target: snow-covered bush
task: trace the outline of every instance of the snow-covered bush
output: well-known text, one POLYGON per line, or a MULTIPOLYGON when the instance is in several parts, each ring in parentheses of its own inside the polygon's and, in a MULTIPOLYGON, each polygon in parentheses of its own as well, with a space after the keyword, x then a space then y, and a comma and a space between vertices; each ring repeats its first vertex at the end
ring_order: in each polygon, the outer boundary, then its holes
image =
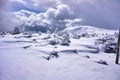
POLYGON ((52 36, 51 34, 51 39, 49 40, 49 44, 54 45, 59 44, 59 39, 57 35, 58 34, 53 34, 52 36))
POLYGON ((51 35, 51 39, 49 40, 49 44, 54 45, 61 44, 59 45, 69 46, 70 42, 70 35, 69 34, 65 32, 60 32, 62 33, 54 33, 51 35))
POLYGON ((116 43, 109 43, 111 44, 106 44, 103 50, 104 52, 109 53, 116 53, 116 43))
POLYGON ((78 54, 78 53, 77 49, 74 49, 73 52, 77 54, 78 54))
POLYGON ((0 35, 6 35, 6 32, 0 32, 0 35))
POLYGON ((108 65, 108 63, 104 60, 100 59, 102 60, 96 61, 96 62, 104 65, 108 65))
POLYGON ((102 45, 100 46, 102 47, 100 47, 103 52, 110 53, 116 53, 116 40, 117 40, 115 36, 116 35, 108 35, 104 36, 101 38, 97 40, 98 44, 102 45))
POLYGON ((48 52, 50 53, 49 56, 43 58, 47 59, 45 60, 50 60, 52 58, 58 58, 59 56, 57 51, 51 51, 53 52, 48 52))
POLYGON ((80 39, 82 37, 89 38, 93 35, 92 34, 90 35, 89 33, 85 33, 81 32, 82 33, 78 33, 72 34, 72 38, 75 39, 80 39))
POLYGON ((52 36, 48 35, 42 39, 44 39, 44 40, 52 38, 50 37, 52 36))
POLYGON ((67 39, 63 39, 60 41, 60 45, 67 46, 71 45, 69 43, 71 42, 67 39))
POLYGON ((69 46, 71 41, 70 40, 70 36, 67 32, 63 32, 60 39, 60 45, 69 46))
POLYGON ((58 52, 59 51, 53 51, 49 53, 51 54, 50 55, 53 59, 54 57, 57 58, 59 57, 58 52))
POLYGON ((32 32, 26 32, 22 34, 25 36, 23 37, 27 38, 31 38, 32 36, 32 32))
POLYGON ((6 34, 6 32, 0 32, 0 37, 4 37, 6 34))
POLYGON ((83 33, 82 32, 81 37, 85 37, 89 38, 91 36, 87 33, 83 33))
POLYGON ((30 45, 22 47, 25 49, 26 49, 32 46, 30 45))
POLYGON ((81 35, 77 34, 79 35, 75 34, 71 36, 73 37, 71 38, 76 39, 80 39, 81 35))
POLYGON ((18 34, 20 34, 20 31, 18 27, 17 28, 16 26, 12 32, 13 35, 18 34))
POLYGON ((83 56, 86 58, 90 58, 91 57, 87 55, 83 56))
POLYGON ((53 39, 49 41, 49 44, 54 45, 55 45, 59 43, 57 39, 53 39))

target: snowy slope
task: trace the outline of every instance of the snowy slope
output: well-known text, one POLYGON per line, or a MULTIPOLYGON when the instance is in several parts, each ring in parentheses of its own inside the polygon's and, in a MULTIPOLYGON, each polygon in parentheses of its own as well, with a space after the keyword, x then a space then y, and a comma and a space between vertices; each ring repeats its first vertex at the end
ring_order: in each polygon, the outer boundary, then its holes
POLYGON ((65 31, 76 34, 83 33, 90 33, 88 34, 94 33, 101 34, 105 33, 112 34, 115 32, 117 32, 117 30, 109 30, 101 28, 97 28, 92 26, 77 26, 73 27, 68 27, 63 30, 65 31))
MULTIPOLYGON (((79 39, 70 38, 71 43, 69 43, 69 46, 64 46, 59 44, 53 45, 52 46, 49 42, 52 38, 53 34, 46 34, 40 33, 42 34, 35 33, 30 36, 32 37, 28 37, 28 36, 21 33, 21 34, 16 35, 12 35, 8 34, 3 36, 5 37, 0 36, 0 80, 119 80, 120 78, 120 65, 116 65, 115 62, 115 54, 112 53, 110 54, 100 51, 99 46, 99 45, 95 43, 97 37, 89 37, 91 38, 82 37, 79 39), (52 56, 49 60, 45 59, 50 56, 51 52, 52 53, 56 51, 57 52, 59 56, 58 58, 52 56), (106 64, 104 64, 100 63, 101 60, 106 62, 106 64)), ((73 32, 76 32, 80 29, 72 29, 68 31, 77 30, 73 32)), ((96 29, 93 31, 97 31, 99 32, 100 31, 96 29)))

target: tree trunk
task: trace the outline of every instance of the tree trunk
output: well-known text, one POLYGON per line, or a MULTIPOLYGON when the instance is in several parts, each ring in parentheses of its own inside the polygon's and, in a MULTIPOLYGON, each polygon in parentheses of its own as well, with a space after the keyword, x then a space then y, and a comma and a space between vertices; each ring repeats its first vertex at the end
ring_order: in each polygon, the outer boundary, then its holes
POLYGON ((119 52, 120 40, 120 30, 119 28, 119 33, 118 38, 116 51, 116 59, 115 63, 118 64, 119 64, 119 52))

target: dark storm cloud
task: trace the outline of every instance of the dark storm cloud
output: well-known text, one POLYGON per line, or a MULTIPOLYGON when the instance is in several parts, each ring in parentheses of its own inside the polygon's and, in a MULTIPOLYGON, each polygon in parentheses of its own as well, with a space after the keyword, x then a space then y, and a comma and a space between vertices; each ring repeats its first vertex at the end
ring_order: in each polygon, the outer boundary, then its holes
POLYGON ((3 29, 2 25, 3 27, 3 8, 6 2, 5 0, 0 0, 0 31, 4 30, 3 29))
POLYGON ((75 14, 76 12, 76 15, 84 20, 83 23, 83 24, 90 25, 103 28, 112 29, 116 29, 120 28, 120 0, 75 0, 77 1, 71 0, 62 0, 62 2, 68 5, 69 5, 69 6, 74 12, 75 14))
POLYGON ((0 0, 0 32, 3 31, 9 31, 13 29, 13 27, 12 18, 7 9, 8 0, 0 0))
POLYGON ((4 6, 7 1, 8 0, 0 0, 0 8, 4 6))

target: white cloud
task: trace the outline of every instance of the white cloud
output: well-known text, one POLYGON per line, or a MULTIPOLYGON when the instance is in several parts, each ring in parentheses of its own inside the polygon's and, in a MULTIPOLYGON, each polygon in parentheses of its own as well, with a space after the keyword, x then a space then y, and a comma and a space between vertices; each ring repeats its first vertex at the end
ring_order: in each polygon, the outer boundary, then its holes
POLYGON ((65 27, 66 26, 67 27, 71 27, 80 26, 82 19, 78 18, 74 18, 76 19, 66 19, 62 21, 66 23, 65 27))
POLYGON ((74 18, 76 19, 67 19, 63 20, 64 22, 71 23, 78 23, 82 21, 82 19, 78 18, 74 18))
POLYGON ((55 17, 55 15, 56 9, 52 8, 49 8, 45 13, 46 17, 49 19, 54 19, 55 17))
POLYGON ((60 19, 71 18, 69 17, 74 16, 72 15, 73 13, 70 9, 68 5, 62 4, 61 4, 57 6, 57 10, 55 14, 56 18, 60 19))
MULTIPOLYGON (((74 12, 74 16, 75 15, 80 18, 83 18, 84 24, 91 25, 95 26, 100 27, 111 29, 113 29, 114 27, 114 29, 118 28, 118 25, 120 25, 120 14, 119 16, 120 10, 119 11, 120 7, 120 1, 118 0, 32 0, 37 6, 41 8, 46 10, 50 8, 50 7, 55 8, 56 8, 56 5, 63 4, 63 3, 66 4, 70 10, 74 12)), ((58 17, 64 18, 65 16, 59 16, 62 14, 59 12, 60 10, 57 11, 55 15, 57 14, 58 17)), ((67 10, 65 10, 65 8, 64 7, 64 11, 65 11, 67 11, 68 10, 69 13, 69 10, 68 8, 67 10)), ((65 12, 62 15, 65 13, 66 13, 68 12, 65 12)), ((59 9, 63 10, 61 8, 59 9)), ((63 12, 63 11, 60 11, 62 12, 63 12)))
MULTIPOLYGON (((71 0, 9 0, 12 1, 16 1, 18 2, 26 5, 30 7, 28 8, 33 8, 31 7, 35 6, 39 8, 45 12, 38 13, 40 14, 36 13, 25 10, 22 10, 16 13, 14 11, 14 15, 18 18, 13 21, 17 23, 16 25, 21 26, 32 27, 32 29, 37 26, 37 29, 39 26, 39 30, 42 26, 42 29, 47 27, 48 28, 53 29, 57 27, 61 29, 63 29, 66 27, 80 25, 81 23, 81 18, 83 19, 82 24, 92 25, 93 26, 106 28, 111 29, 115 29, 119 27, 118 25, 120 25, 120 14, 119 16, 120 10, 120 1, 118 0, 83 0, 75 0, 77 1, 71 0)), ((8 20, 3 21, 4 22, 8 20)))
POLYGON ((53 19, 58 20, 62 19, 69 18, 74 15, 73 14, 73 13, 67 5, 63 4, 60 4, 55 7, 57 8, 50 8, 45 12, 45 16, 46 15, 48 19, 53 19))
POLYGON ((39 13, 37 14, 33 12, 30 12, 26 10, 22 10, 18 12, 14 12, 13 16, 14 15, 16 15, 18 23, 17 21, 17 25, 22 26, 20 25, 27 27, 27 29, 31 27, 35 28, 39 29, 37 28, 42 29, 40 28, 44 29, 43 28, 47 29, 48 28, 54 30, 56 27, 60 29, 63 29, 68 26, 65 25, 70 24, 71 24, 70 26, 74 24, 74 25, 79 23, 81 20, 82 19, 75 18, 72 11, 69 7, 69 6, 66 5, 62 3, 58 4, 57 3, 56 7, 52 8, 49 8, 46 12, 42 13, 39 13))

